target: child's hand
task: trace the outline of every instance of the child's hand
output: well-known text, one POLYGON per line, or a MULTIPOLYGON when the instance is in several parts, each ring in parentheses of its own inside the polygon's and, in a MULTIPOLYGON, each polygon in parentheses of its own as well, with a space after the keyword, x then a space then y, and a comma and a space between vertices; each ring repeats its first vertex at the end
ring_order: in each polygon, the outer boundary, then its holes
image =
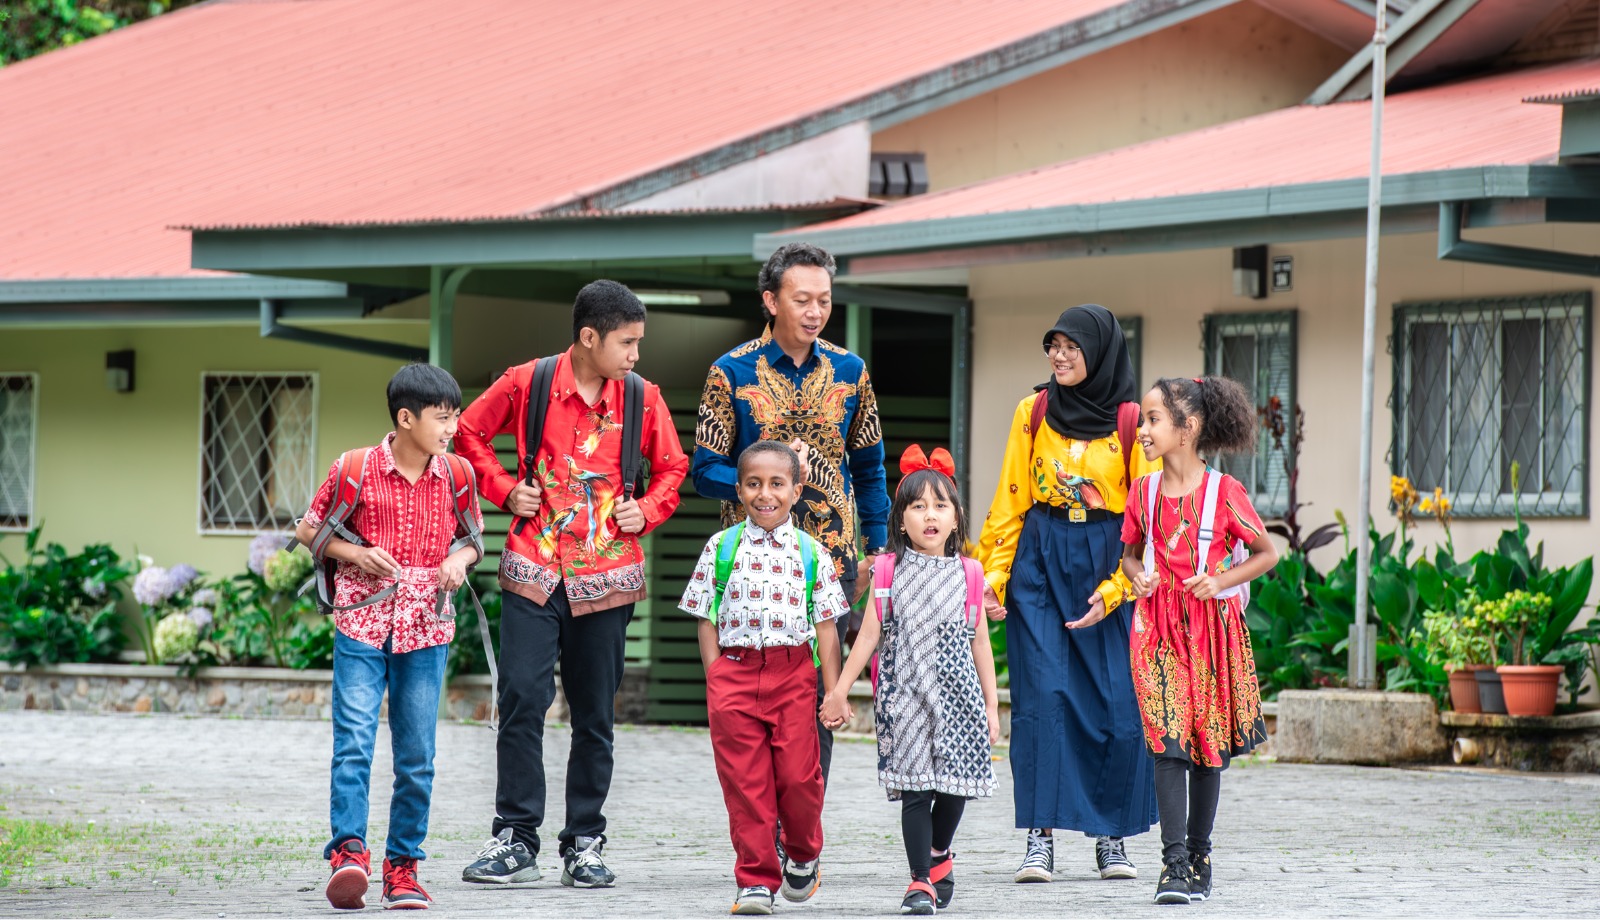
POLYGON ((1214 577, 1202 574, 1186 579, 1182 584, 1195 597, 1200 600, 1208 600, 1214 598, 1222 590, 1214 577))
POLYGON ((1130 579, 1133 596, 1137 598, 1147 597, 1153 592, 1154 580, 1147 572, 1141 572, 1130 579))
POLYGON ((810 464, 809 457, 810 450, 808 445, 797 438, 789 442, 788 446, 796 453, 800 464, 800 478, 801 484, 809 481, 810 464))
POLYGON ((441 590, 451 592, 459 588, 466 581, 466 568, 465 563, 453 557, 447 557, 439 568, 439 581, 441 590))
POLYGON ((986 713, 989 732, 989 738, 991 745, 997 744, 1000 737, 1000 722, 997 702, 986 706, 986 713))
POLYGON ((1089 627, 1098 623, 1106 617, 1107 613, 1104 597, 1097 591, 1089 599, 1090 607, 1088 613, 1078 620, 1066 623, 1066 629, 1080 629, 1089 627))
POLYGON ((825 698, 823 703, 819 710, 819 720, 830 730, 836 730, 841 728, 849 722, 853 714, 845 695, 837 692, 830 692, 825 698))
POLYGON ((613 518, 622 532, 632 534, 637 534, 643 531, 647 521, 636 499, 617 504, 614 509, 613 518))
POLYGON ((983 599, 985 614, 991 621, 1000 621, 1005 619, 1007 614, 1006 608, 1000 603, 993 587, 986 583, 984 588, 983 599))
POLYGON ((398 573, 399 565, 390 554, 378 546, 354 548, 348 561, 354 564, 365 574, 384 578, 392 578, 398 573))

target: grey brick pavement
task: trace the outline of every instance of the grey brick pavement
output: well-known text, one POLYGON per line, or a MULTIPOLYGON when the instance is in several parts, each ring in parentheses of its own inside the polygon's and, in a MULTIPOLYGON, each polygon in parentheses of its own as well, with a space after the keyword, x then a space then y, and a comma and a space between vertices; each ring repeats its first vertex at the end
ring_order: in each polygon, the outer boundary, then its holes
MULTIPOLYGON (((326 866, 317 860, 325 831, 329 723, 198 718, 9 713, 0 716, 0 819, 95 823, 94 859, 12 868, 10 887, 0 888, 0 916, 244 916, 332 914, 320 894, 326 866)), ((1600 776, 1554 777, 1478 772, 1320 767, 1258 762, 1237 764, 1226 776, 1216 836, 1216 898, 1206 904, 1163 911, 1217 916, 1592 915, 1600 911, 1600 776)), ((569 917, 724 915, 732 890, 730 848, 706 733, 692 730, 624 728, 618 736, 618 769, 610 808, 610 861, 622 880, 616 890, 579 892, 560 887, 551 854, 544 854, 545 881, 510 889, 460 883, 458 871, 487 835, 493 784, 493 733, 480 726, 441 724, 433 825, 422 879, 438 902, 434 914, 569 917)), ((1129 840, 1142 877, 1135 882, 1101 882, 1093 872, 1090 842, 1062 836, 1056 884, 1020 886, 1009 883, 1022 843, 1011 823, 1009 770, 997 763, 1003 784, 996 799, 972 804, 958 839, 957 916, 1150 916, 1159 845, 1154 832, 1129 840)), ((875 787, 873 746, 858 742, 839 745, 827 811, 823 886, 813 904, 779 909, 790 917, 894 914, 905 876, 896 811, 875 787)), ((379 753, 372 841, 382 838, 389 758, 379 753)), ((569 734, 552 727, 548 747, 552 788, 559 789, 569 734)), ((559 799, 550 810, 555 830, 562 815, 559 799)))

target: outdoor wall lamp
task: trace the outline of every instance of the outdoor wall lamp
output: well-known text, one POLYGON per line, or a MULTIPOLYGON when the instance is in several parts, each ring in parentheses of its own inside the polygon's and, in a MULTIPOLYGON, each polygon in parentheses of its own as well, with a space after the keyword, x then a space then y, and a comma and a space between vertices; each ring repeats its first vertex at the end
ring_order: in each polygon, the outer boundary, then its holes
POLYGON ((1235 296, 1244 296, 1257 299, 1266 298, 1268 291, 1267 284, 1268 254, 1267 245, 1239 247, 1233 248, 1233 287, 1235 296))
POLYGON ((106 383, 109 390, 119 393, 128 393, 134 391, 135 352, 130 349, 105 353, 106 383))

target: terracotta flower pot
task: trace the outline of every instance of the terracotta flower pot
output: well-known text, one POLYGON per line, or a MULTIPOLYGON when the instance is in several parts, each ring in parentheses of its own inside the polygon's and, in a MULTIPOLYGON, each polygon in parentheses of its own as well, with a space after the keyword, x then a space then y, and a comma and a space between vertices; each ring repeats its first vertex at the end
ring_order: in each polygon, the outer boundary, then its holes
POLYGON ((1507 714, 1502 689, 1501 677, 1495 669, 1485 669, 1472 672, 1474 679, 1477 681, 1481 711, 1486 714, 1507 714))
POLYGON ((1467 665, 1449 673, 1449 681, 1451 708, 1458 713, 1469 713, 1474 714, 1483 712, 1478 686, 1475 676, 1475 672, 1487 669, 1493 670, 1491 665, 1467 665))
POLYGON ((1551 716, 1554 712, 1559 681, 1565 669, 1559 665, 1534 665, 1514 666, 1499 666, 1497 671, 1501 678, 1507 714, 1518 716, 1551 716))

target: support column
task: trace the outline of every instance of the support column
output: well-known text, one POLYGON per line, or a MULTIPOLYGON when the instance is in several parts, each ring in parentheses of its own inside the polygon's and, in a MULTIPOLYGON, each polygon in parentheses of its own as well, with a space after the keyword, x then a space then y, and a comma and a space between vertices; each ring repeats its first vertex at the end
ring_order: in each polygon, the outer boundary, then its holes
POLYGON ((950 448, 957 470, 957 482, 962 494, 971 495, 970 484, 969 442, 972 365, 972 304, 968 301, 958 307, 952 318, 951 422, 950 448))
POLYGON ((870 369, 871 365, 872 337, 872 308, 858 303, 848 303, 846 307, 846 348, 861 357, 870 369))
POLYGON ((455 301, 461 285, 471 271, 471 267, 448 268, 441 266, 431 266, 430 271, 430 307, 429 362, 448 371, 452 371, 453 355, 453 334, 455 301))

